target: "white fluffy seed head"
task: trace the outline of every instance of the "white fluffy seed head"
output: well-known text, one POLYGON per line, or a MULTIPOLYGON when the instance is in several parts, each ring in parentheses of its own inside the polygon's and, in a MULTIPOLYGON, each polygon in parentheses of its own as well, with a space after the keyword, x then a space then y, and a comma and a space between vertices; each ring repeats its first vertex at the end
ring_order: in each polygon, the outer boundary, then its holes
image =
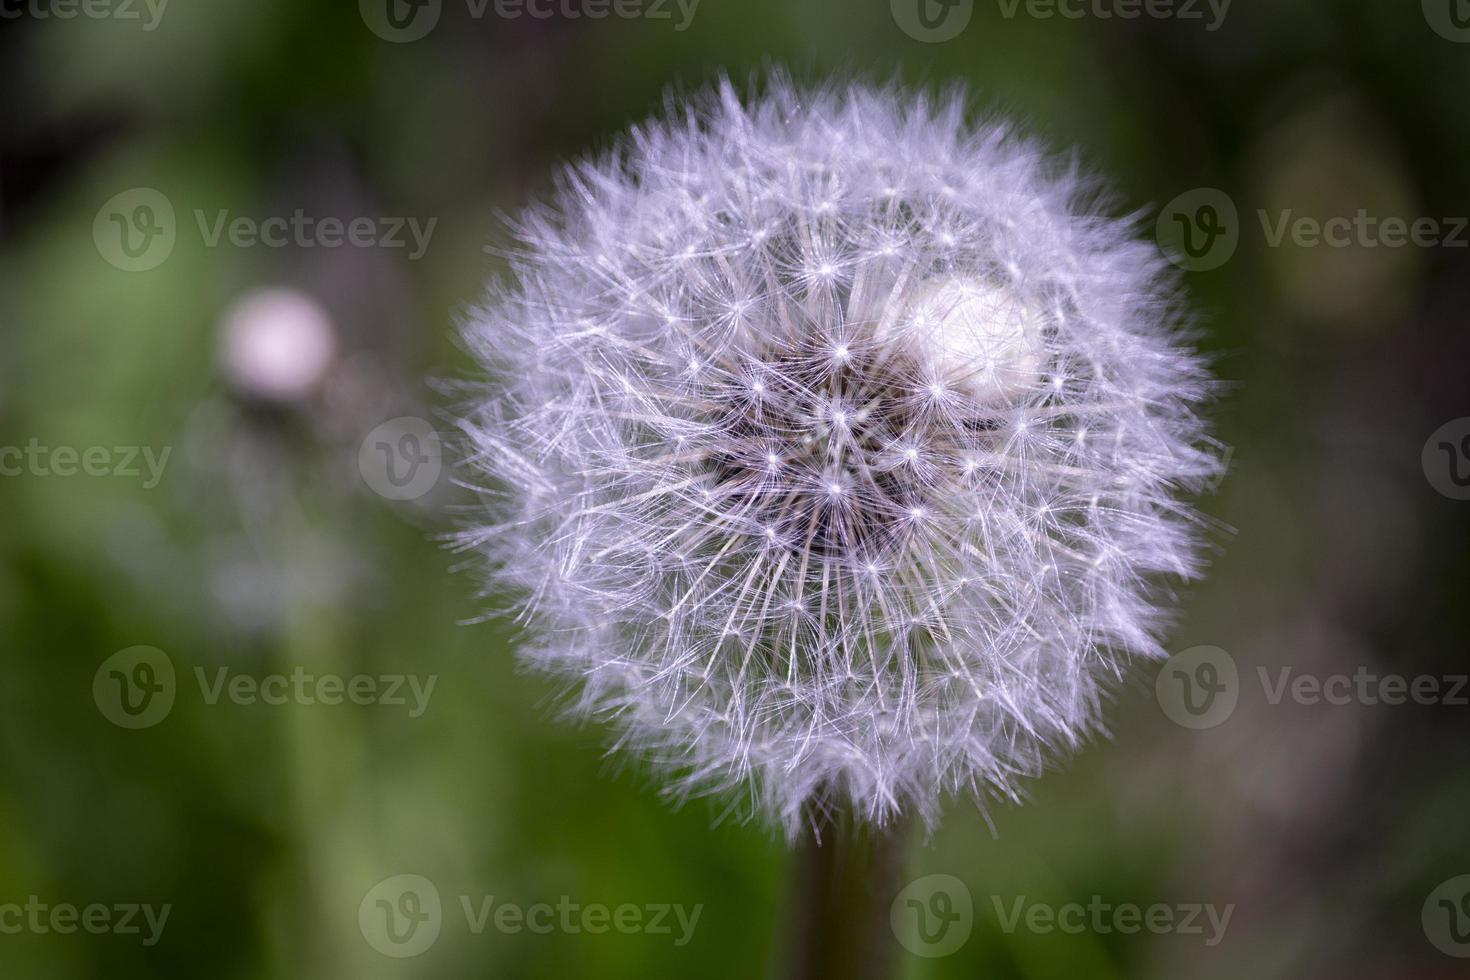
POLYGON ((908 808, 931 822, 945 793, 1006 794, 1096 727, 1104 689, 1130 655, 1158 656, 1163 613, 1156 576, 1195 573, 1194 517, 1178 495, 1199 487, 1218 467, 1194 407, 1208 393, 1208 375, 1182 338, 1179 308, 1157 250, 1095 208, 1093 188, 998 122, 969 123, 962 95, 936 101, 889 86, 799 90, 778 74, 744 103, 728 83, 637 128, 612 153, 570 168, 554 200, 521 218, 511 272, 466 323, 465 338, 489 371, 463 421, 491 515, 460 539, 488 559, 494 588, 519 594, 527 663, 575 682, 577 715, 611 719, 620 741, 670 774, 670 793, 746 788, 757 809, 794 835, 810 800, 845 804, 879 824, 908 808))

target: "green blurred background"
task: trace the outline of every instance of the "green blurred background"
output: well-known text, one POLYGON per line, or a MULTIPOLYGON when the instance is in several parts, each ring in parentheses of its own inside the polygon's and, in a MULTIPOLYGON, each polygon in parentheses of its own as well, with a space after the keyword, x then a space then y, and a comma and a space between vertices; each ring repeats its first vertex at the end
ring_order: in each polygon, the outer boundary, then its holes
POLYGON ((426 36, 405 41, 435 8, 365 2, 103 2, 90 16, 60 0, 0 1, 0 446, 169 448, 162 477, 64 475, 30 465, 0 481, 0 903, 170 905, 162 937, 28 929, 0 932, 0 978, 757 977, 778 970, 791 921, 784 846, 764 829, 723 820, 720 801, 667 807, 649 775, 603 755, 607 732, 561 724, 549 684, 517 672, 508 623, 482 620, 495 602, 439 543, 470 502, 447 471, 427 493, 396 502, 375 491, 362 443, 386 419, 421 417, 447 433, 449 400, 432 384, 468 371, 452 323, 500 266, 484 247, 507 240, 499 215, 547 188, 557 161, 602 147, 659 106, 664 92, 780 62, 809 80, 847 72, 940 85, 954 80, 1108 178, 1147 234, 1165 204, 1196 188, 1218 188, 1238 209, 1233 255, 1184 276, 1229 392, 1216 413, 1232 468, 1204 509, 1221 525, 1211 577, 1183 593, 1171 650, 1210 644, 1230 651, 1243 680, 1230 718, 1198 732, 1172 723, 1155 698, 1156 665, 1139 668, 1109 713, 1113 735, 1039 782, 1026 805, 955 803, 909 875, 953 874, 974 897, 974 931, 950 956, 900 955, 903 976, 960 978, 1429 978, 1470 976, 1470 963, 1435 948, 1425 900, 1470 868, 1470 707, 1269 703, 1255 669, 1443 676, 1465 673, 1467 503, 1437 492, 1420 459, 1432 431, 1470 412, 1470 251, 1463 247, 1271 246, 1257 215, 1448 217, 1470 214, 1470 53, 1462 0, 1238 0, 1225 15, 1120 18, 1111 0, 1072 19, 993 0, 931 9, 956 35, 922 37, 909 0, 708 0, 658 16, 518 18, 445 0, 426 36), (250 298, 278 288, 331 327, 334 351, 306 395, 263 400, 231 376, 224 338, 250 298), (471 930, 458 900, 553 904, 564 895, 579 903, 703 906, 694 936, 471 930), (195 678, 196 674, 435 677, 423 715, 398 705, 211 703, 195 678), (1235 906, 1226 934, 1007 931, 995 911, 1025 902, 1235 906), (211 245, 197 218, 292 216, 435 221, 427 248, 211 245), (377 883, 403 873, 429 878, 444 904, 440 937, 419 956, 395 960, 375 950, 357 914, 377 883), (139 644, 160 649, 177 672, 168 715, 134 730, 109 721, 105 660, 139 644), (131 272, 106 239, 111 201, 139 187, 157 190, 174 210, 171 248, 153 267, 131 272))

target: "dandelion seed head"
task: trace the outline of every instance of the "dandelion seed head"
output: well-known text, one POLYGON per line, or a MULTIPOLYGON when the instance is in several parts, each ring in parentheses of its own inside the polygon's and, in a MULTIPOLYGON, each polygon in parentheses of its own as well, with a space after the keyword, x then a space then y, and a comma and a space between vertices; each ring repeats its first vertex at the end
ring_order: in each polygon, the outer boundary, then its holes
POLYGON ((1197 413, 1211 380, 1188 341, 1169 267, 1132 227, 1099 211, 1097 186, 997 121, 971 122, 963 93, 938 100, 890 85, 801 90, 776 73, 745 101, 729 82, 638 127, 613 151, 569 168, 553 200, 521 216, 510 271, 464 325, 467 342, 488 371, 462 424, 485 489, 486 517, 463 531, 461 544, 484 555, 495 587, 519 598, 525 662, 569 681, 576 715, 609 720, 624 747, 666 772, 671 795, 745 790, 755 811, 794 836, 812 795, 822 793, 880 825, 907 809, 932 823, 946 794, 1005 795, 1096 728, 1105 686, 1132 657, 1158 657, 1165 616, 1159 575, 1196 575, 1197 518, 1182 498, 1217 472, 1217 454, 1197 413))

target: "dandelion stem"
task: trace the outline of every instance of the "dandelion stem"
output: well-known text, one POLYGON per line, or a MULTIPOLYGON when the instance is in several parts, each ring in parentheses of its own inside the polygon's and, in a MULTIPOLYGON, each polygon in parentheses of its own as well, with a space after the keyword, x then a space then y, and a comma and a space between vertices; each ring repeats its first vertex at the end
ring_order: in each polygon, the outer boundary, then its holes
POLYGON ((793 980, 887 980, 893 973, 895 939, 889 920, 891 903, 902 886, 910 836, 910 824, 899 818, 882 829, 855 819, 849 808, 827 803, 810 808, 807 832, 794 853, 787 977, 793 980))

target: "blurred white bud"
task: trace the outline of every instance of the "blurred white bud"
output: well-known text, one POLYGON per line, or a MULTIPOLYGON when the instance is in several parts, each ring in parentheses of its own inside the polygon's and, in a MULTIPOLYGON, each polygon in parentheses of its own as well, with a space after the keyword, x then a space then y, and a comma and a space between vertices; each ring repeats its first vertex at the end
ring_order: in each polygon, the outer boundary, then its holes
POLYGON ((1022 301, 1011 289, 976 278, 950 276, 924 283, 910 302, 908 322, 901 324, 902 335, 927 368, 940 380, 960 386, 977 403, 994 404, 1014 401, 1024 396, 1040 381, 1045 353, 1042 314, 1022 301))
POLYGON ((296 289, 268 288, 249 292, 226 313, 223 323, 223 364, 230 382, 245 395, 277 401, 290 401, 305 397, 316 387, 326 373, 337 352, 335 334, 329 315, 314 298, 296 289))

